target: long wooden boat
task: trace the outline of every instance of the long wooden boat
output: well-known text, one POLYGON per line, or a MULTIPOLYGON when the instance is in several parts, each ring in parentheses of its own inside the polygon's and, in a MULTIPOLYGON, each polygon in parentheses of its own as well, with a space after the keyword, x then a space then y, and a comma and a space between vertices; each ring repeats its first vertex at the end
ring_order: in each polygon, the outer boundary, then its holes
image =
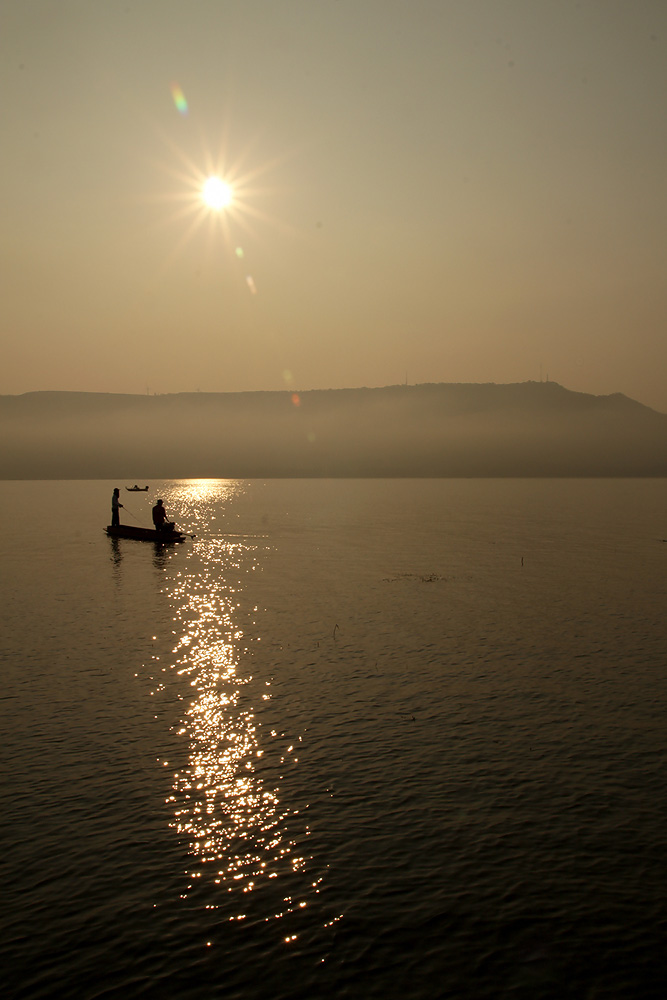
POLYGON ((107 535, 113 538, 124 538, 147 541, 151 541, 160 544, 167 544, 185 541, 186 535, 179 531, 173 528, 159 531, 152 529, 138 526, 122 525, 117 526, 107 526, 106 531, 107 535))
POLYGON ((149 490, 148 486, 143 487, 139 487, 136 485, 132 487, 126 487, 126 491, 131 492, 145 492, 149 490))

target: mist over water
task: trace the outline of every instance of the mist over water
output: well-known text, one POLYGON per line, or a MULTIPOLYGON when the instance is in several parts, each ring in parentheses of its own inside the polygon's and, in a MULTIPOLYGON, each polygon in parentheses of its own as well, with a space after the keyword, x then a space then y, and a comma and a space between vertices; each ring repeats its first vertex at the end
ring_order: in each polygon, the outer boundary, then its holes
POLYGON ((344 477, 661 476, 667 474, 667 417, 619 394, 604 397, 572 392, 553 382, 527 382, 507 385, 439 384, 298 392, 199 393, 150 396, 95 393, 29 393, 22 396, 0 396, 0 465, 6 478, 27 479, 121 477, 133 482, 137 475, 154 480, 163 477, 344 477))
POLYGON ((128 495, 121 482, 0 483, 6 524, 3 576, 2 821, 2 955, 9 997, 353 997, 656 997, 664 995, 667 867, 665 627, 667 487, 664 480, 300 480, 154 481, 147 495, 128 495), (150 523, 150 506, 161 495, 171 517, 194 538, 168 548, 105 536, 111 490, 119 484, 126 523, 150 523))

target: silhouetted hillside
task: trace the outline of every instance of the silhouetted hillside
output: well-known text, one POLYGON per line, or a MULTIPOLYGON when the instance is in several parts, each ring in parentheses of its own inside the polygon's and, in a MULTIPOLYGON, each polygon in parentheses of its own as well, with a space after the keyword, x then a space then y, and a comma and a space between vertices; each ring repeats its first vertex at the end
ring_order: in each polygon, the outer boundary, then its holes
POLYGON ((197 393, 151 396, 56 392, 42 392, 0 397, 0 475, 4 478, 111 478, 130 481, 163 478, 348 476, 662 476, 667 474, 667 417, 619 394, 601 397, 572 392, 555 383, 529 382, 517 384, 442 384, 302 392, 197 393))

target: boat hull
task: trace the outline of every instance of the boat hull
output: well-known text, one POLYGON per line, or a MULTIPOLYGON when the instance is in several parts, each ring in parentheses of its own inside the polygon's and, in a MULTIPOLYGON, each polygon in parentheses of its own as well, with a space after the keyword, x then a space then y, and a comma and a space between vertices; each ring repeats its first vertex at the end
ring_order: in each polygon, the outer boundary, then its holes
POLYGON ((182 532, 173 529, 159 531, 152 529, 127 525, 121 525, 117 526, 107 526, 105 530, 108 536, 115 538, 125 538, 146 541, 150 541, 160 544, 168 544, 176 542, 183 542, 186 537, 182 532))

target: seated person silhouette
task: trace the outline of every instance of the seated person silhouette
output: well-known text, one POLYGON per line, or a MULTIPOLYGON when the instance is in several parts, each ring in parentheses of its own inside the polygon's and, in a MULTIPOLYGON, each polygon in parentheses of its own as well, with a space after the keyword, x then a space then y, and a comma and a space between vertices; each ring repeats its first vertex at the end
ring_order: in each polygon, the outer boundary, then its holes
POLYGON ((152 517, 155 528, 158 531, 163 531, 166 526, 167 515, 163 503, 162 499, 158 499, 156 504, 152 509, 152 517))

